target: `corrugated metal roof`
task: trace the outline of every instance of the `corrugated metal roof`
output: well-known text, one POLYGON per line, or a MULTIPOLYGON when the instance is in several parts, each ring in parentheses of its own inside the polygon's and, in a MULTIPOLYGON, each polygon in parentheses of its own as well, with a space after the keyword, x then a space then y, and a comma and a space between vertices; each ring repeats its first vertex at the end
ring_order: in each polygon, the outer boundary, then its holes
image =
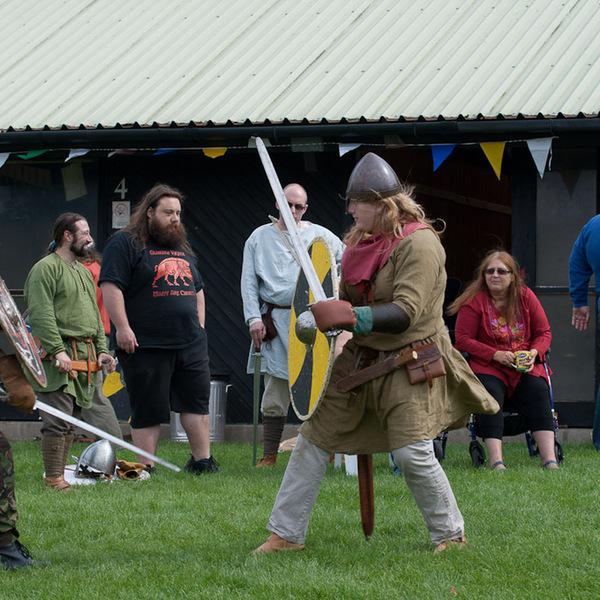
POLYGON ((198 123, 339 122, 345 120, 447 119, 508 116, 598 115, 600 106, 600 0, 230 0, 0 0, 0 20, 3 25, 3 49, 0 64, 0 129, 45 128, 198 123))

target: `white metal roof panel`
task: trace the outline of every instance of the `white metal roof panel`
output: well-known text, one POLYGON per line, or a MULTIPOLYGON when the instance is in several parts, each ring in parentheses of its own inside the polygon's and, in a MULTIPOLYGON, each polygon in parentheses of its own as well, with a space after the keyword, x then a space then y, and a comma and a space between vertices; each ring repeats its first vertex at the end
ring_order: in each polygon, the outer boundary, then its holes
POLYGON ((447 119, 508 116, 598 115, 600 105, 600 0, 38 0, 3 0, 0 5, 3 39, 0 66, 0 129, 76 127, 197 123, 336 122, 347 120, 447 119))

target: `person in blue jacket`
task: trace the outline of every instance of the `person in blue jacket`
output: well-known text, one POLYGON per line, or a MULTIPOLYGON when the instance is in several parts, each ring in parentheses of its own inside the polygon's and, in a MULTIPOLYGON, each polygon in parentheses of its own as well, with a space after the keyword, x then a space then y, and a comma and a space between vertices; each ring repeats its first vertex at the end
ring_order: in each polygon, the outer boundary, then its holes
MULTIPOLYGON (((598 301, 600 306, 600 215, 596 215, 583 227, 573 247, 569 261, 569 291, 573 305, 572 318, 572 324, 578 331, 585 331, 588 327, 590 319, 590 308, 588 302, 588 289, 590 278, 594 274, 596 291, 598 295, 598 301)), ((599 388, 596 401, 592 438, 595 449, 600 451, 600 388, 599 388)))

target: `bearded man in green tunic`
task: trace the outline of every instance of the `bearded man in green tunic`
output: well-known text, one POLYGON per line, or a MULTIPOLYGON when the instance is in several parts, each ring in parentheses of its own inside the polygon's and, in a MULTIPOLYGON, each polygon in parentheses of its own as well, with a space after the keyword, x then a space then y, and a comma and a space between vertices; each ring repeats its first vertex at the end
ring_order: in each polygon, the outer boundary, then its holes
MULTIPOLYGON (((108 353, 103 325, 96 302, 95 285, 91 274, 77 259, 86 256, 88 247, 92 242, 88 223, 84 217, 75 213, 63 213, 54 223, 53 238, 46 256, 33 266, 26 281, 24 292, 29 311, 29 322, 42 347, 43 364, 48 384, 45 389, 30 380, 41 401, 79 419, 82 408, 91 408, 95 385, 96 371, 103 367, 109 372, 114 371, 115 361, 108 353)), ((42 411, 42 455, 44 464, 46 487, 68 492, 70 487, 63 477, 73 438, 74 426, 42 411)))

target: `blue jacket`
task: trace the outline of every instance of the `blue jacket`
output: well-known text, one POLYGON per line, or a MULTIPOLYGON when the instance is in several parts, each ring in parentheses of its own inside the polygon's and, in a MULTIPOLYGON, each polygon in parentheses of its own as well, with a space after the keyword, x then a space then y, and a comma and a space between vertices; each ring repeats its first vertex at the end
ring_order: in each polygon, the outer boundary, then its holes
POLYGON ((588 302, 588 291, 589 281, 593 273, 595 280, 595 285, 600 307, 600 214, 590 220, 582 229, 573 247, 569 261, 569 291, 574 307, 586 306, 588 302))

